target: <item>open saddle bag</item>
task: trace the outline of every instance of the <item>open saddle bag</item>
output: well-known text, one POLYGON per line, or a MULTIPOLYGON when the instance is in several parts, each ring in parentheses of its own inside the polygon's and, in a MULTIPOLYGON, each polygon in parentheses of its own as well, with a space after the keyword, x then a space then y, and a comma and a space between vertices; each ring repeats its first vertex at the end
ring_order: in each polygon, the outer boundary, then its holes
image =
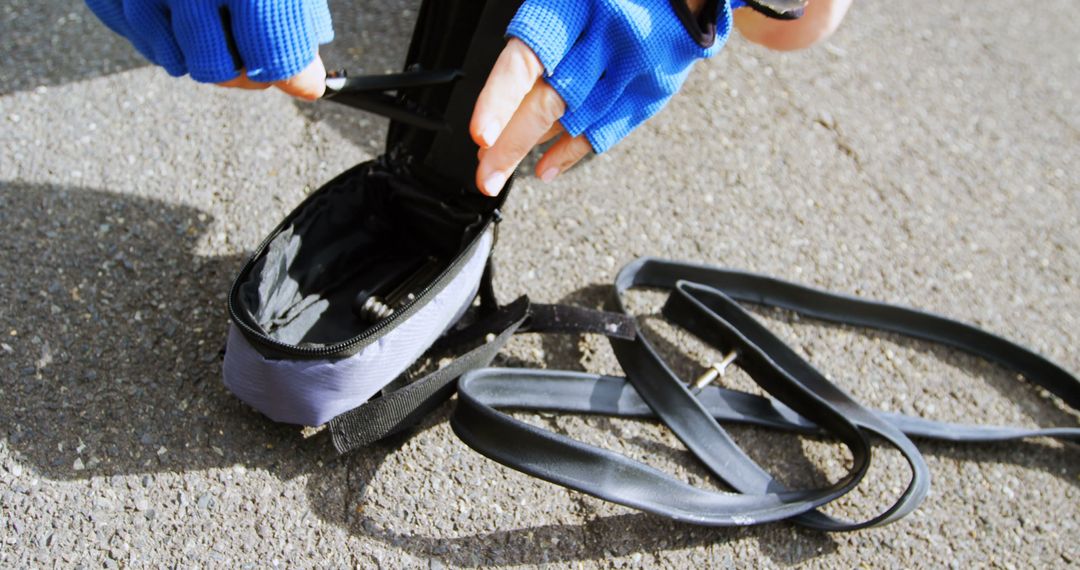
MULTIPOLYGON (((407 429, 458 391, 450 425, 461 440, 486 456, 509 467, 606 500, 678 520, 705 525, 749 525, 784 520, 820 530, 852 530, 891 522, 914 510, 928 494, 931 473, 911 438, 980 442, 1046 437, 1076 442, 1078 427, 1030 429, 949 424, 868 409, 845 393, 743 309, 739 302, 783 308, 815 319, 887 331, 962 350, 1012 370, 1029 383, 1044 388, 1074 410, 1080 409, 1080 383, 1069 372, 1027 349, 966 324, 910 309, 828 293, 767 277, 708 266, 648 258, 636 260, 618 272, 606 310, 532 303, 524 297, 504 306, 495 301, 489 261, 509 186, 498 198, 485 197, 475 189, 476 149, 467 132, 472 108, 505 41, 504 32, 521 0, 424 0, 402 74, 329 78, 327 99, 391 118, 385 154, 354 167, 311 194, 275 228, 242 268, 229 294, 230 328, 224 362, 224 383, 235 395, 276 422, 326 428, 343 454, 407 429), (729 491, 703 490, 640 462, 519 421, 501 410, 539 410, 650 419, 663 422, 729 491), (851 462, 846 475, 819 489, 789 489, 742 451, 722 425, 733 422, 835 438, 850 450, 851 462), (486 368, 511 335, 523 333, 599 333, 609 338, 626 378, 544 370, 486 368), (663 317, 727 355, 697 378, 685 380, 673 372, 624 308, 624 294, 634 287, 668 291, 663 317), (909 483, 892 505, 865 521, 840 520, 818 509, 853 490, 867 473, 872 457, 871 438, 900 452, 910 467, 909 483), (744 370, 769 396, 726 389, 712 383, 732 364, 744 370), (449 365, 412 380, 405 372, 426 354, 455 354, 449 365)), ((794 3, 778 0, 751 4, 772 17, 791 17, 794 3)))

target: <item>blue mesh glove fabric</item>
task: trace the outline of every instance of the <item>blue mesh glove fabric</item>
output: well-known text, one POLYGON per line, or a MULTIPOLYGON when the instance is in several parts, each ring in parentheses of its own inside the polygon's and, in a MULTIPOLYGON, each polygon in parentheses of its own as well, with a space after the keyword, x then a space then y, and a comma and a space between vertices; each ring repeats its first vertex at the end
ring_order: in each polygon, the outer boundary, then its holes
POLYGON ((190 73, 196 81, 218 83, 237 77, 242 67, 254 81, 271 82, 293 77, 314 60, 319 45, 333 41, 333 32, 327 0, 86 0, 88 6, 110 29, 126 38, 148 59, 175 77, 190 73))
POLYGON ((508 27, 507 34, 520 39, 533 50, 545 68, 547 81, 562 97, 568 109, 560 122, 571 136, 585 135, 597 153, 604 152, 661 109, 682 86, 695 61, 716 54, 727 41, 732 23, 731 4, 728 0, 712 0, 696 22, 683 0, 526 0, 508 27))

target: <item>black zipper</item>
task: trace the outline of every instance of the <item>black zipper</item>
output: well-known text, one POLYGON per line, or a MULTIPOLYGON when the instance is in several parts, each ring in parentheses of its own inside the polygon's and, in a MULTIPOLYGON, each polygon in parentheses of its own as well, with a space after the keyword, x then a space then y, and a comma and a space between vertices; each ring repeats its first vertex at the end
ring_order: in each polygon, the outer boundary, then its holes
MULTIPOLYGON (((248 322, 245 315, 239 311, 234 300, 238 295, 242 277, 249 272, 258 259, 263 255, 269 245, 294 218, 291 214, 266 237, 236 276, 227 301, 229 313, 233 323, 238 326, 247 338, 283 354, 301 357, 330 357, 351 352, 391 326, 415 313, 418 306, 424 304, 436 289, 444 289, 447 277, 460 272, 461 266, 471 258, 483 237, 498 220, 489 218, 467 247, 432 281, 411 301, 407 303, 388 317, 373 325, 357 336, 347 340, 329 345, 307 347, 281 342, 271 337, 248 322)), ((384 166, 391 172, 395 172, 386 162, 385 157, 380 157, 370 166, 384 166)), ((327 191, 334 186, 331 182, 317 192, 327 191)), ((304 207, 308 200, 315 198, 317 194, 312 194, 297 209, 304 207)))

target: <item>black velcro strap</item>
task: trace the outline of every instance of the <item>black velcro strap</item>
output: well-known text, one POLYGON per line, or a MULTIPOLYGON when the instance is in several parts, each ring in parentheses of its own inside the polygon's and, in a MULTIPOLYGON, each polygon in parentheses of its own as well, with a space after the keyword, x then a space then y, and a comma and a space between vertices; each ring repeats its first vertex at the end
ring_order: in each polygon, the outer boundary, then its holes
POLYGON ((528 316, 529 303, 527 298, 522 297, 501 310, 496 318, 487 322, 487 332, 499 332, 495 338, 471 350, 440 369, 402 388, 373 399, 358 407, 332 419, 328 425, 335 447, 339 453, 345 453, 370 444, 410 427, 452 395, 455 388, 454 381, 467 371, 487 366, 528 316))
POLYGON ((512 303, 480 318, 474 323, 449 334, 434 345, 431 352, 448 350, 483 339, 483 344, 467 352, 444 367, 407 385, 403 376, 395 380, 377 397, 331 420, 328 425, 336 450, 343 453, 365 446, 406 429, 416 423, 454 393, 454 381, 467 371, 488 366, 514 333, 525 332, 571 333, 596 333, 627 340, 635 339, 636 327, 633 318, 625 315, 562 305, 531 304, 525 296, 512 303))
POLYGON ((519 332, 556 333, 592 333, 625 340, 633 340, 636 336, 636 321, 627 314, 594 310, 567 305, 551 304, 533 304, 530 309, 530 317, 519 332))

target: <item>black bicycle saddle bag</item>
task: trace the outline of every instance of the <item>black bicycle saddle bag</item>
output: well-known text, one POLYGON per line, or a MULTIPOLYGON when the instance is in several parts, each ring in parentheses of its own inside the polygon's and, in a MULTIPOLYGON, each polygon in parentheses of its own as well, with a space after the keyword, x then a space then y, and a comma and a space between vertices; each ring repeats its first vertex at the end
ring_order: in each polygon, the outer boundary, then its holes
POLYGON ((410 366, 470 307, 477 295, 494 239, 498 210, 510 187, 498 198, 483 197, 475 187, 476 149, 467 129, 472 107, 504 43, 503 33, 519 2, 453 0, 423 3, 403 73, 385 76, 330 79, 327 99, 392 117, 385 154, 344 172, 306 198, 259 246, 234 281, 229 297, 231 323, 224 363, 224 383, 234 394, 275 421, 316 427, 372 398, 410 366))

